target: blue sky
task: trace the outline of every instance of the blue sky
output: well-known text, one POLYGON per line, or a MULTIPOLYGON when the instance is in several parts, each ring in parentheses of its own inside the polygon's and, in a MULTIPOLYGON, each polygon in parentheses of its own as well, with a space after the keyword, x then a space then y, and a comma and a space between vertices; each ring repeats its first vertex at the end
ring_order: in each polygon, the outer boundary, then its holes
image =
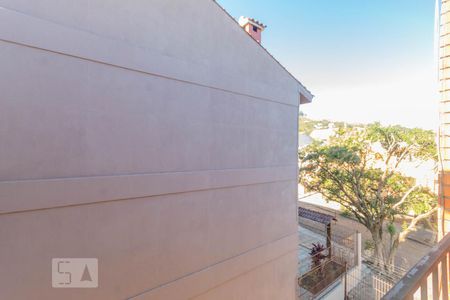
POLYGON ((262 39, 265 47, 316 95, 314 102, 300 109, 313 118, 323 118, 353 122, 366 122, 379 121, 386 124, 400 124, 411 127, 435 128, 437 124, 437 94, 433 39, 434 31, 434 0, 294 0, 290 1, 234 0, 217 0, 236 19, 242 15, 255 18, 268 25, 262 39))

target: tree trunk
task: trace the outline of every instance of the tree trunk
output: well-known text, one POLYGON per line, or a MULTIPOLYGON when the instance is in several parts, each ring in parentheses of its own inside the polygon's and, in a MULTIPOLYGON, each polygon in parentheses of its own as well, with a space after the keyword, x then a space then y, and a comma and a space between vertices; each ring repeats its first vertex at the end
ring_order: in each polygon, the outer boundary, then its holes
POLYGON ((375 265, 379 266, 384 267, 384 256, 383 249, 382 236, 377 226, 371 230, 372 239, 374 243, 374 256, 375 262, 374 260, 375 265))
POLYGON ((389 255, 388 255, 385 267, 386 270, 390 272, 393 272, 395 267, 395 259, 396 255, 399 245, 399 236, 397 233, 395 236, 391 237, 391 241, 389 251, 389 255))

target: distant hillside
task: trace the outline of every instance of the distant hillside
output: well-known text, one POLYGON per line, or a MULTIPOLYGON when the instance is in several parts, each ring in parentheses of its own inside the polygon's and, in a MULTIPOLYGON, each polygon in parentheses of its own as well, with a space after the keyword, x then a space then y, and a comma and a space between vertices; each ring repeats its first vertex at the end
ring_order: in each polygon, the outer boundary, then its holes
POLYGON ((310 136, 310 135, 314 130, 318 130, 327 129, 331 127, 336 128, 341 128, 359 126, 365 126, 361 124, 351 124, 344 122, 340 121, 320 120, 314 120, 309 118, 305 116, 300 116, 299 121, 299 132, 300 134, 304 134, 310 136))
MULTIPOLYGON (((335 134, 336 130, 344 128, 352 128, 356 127, 363 128, 370 124, 354 123, 347 123, 342 121, 320 120, 316 120, 309 118, 304 114, 300 113, 299 122, 299 147, 305 146, 309 144, 314 140, 323 141, 327 140, 331 136, 335 134)), ((430 133, 434 131, 429 130, 430 133)), ((396 125, 402 127, 401 125, 396 125)))

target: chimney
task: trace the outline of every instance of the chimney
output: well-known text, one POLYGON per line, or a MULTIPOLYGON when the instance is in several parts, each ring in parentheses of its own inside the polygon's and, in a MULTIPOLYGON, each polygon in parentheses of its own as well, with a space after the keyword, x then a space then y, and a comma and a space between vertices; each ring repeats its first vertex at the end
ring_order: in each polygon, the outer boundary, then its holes
POLYGON ((267 26, 257 20, 250 18, 241 16, 239 19, 239 25, 254 39, 259 43, 261 43, 261 33, 267 26))

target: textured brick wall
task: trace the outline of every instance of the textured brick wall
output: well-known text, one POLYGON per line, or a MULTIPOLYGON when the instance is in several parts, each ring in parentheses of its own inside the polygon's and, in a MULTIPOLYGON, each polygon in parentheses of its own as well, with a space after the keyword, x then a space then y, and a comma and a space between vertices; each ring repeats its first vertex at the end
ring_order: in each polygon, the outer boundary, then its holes
POLYGON ((440 89, 441 98, 440 99, 440 122, 441 126, 439 139, 443 170, 440 175, 440 202, 441 210, 439 215, 440 219, 441 228, 444 234, 450 231, 450 1, 446 0, 443 0, 441 8, 440 47, 440 61, 439 65, 440 89))

